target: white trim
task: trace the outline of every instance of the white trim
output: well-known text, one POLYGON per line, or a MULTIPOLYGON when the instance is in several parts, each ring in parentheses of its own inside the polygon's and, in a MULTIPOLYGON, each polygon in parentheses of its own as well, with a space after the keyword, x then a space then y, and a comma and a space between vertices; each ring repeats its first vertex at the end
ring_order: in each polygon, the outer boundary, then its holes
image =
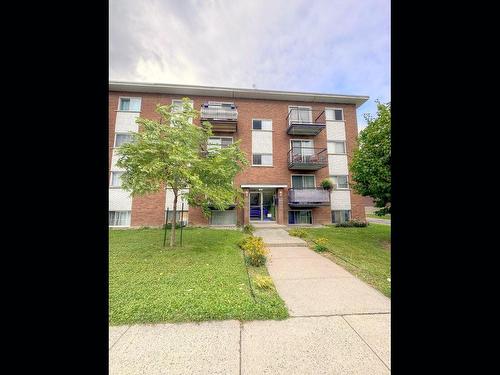
POLYGON ((293 176, 313 176, 314 180, 314 187, 316 187, 316 175, 314 174, 291 174, 290 179, 290 184, 291 188, 295 188, 293 186, 293 176))
POLYGON ((287 188, 287 185, 285 184, 274 184, 276 185, 270 184, 241 184, 240 187, 243 188, 287 188))
POLYGON ((252 118, 251 123, 251 130, 254 131, 260 131, 271 132, 274 130, 273 127, 273 121, 272 119, 264 118, 252 118), (271 128, 270 130, 266 129, 255 129, 253 128, 253 124, 254 120, 265 121, 270 121, 271 123, 271 128))
POLYGON ((219 87, 170 84, 160 83, 128 82, 120 81, 109 81, 109 91, 133 92, 150 93, 165 93, 179 95, 214 96, 234 99, 241 98, 279 100, 306 102, 355 104, 356 108, 360 106, 368 100, 370 96, 332 94, 322 93, 299 92, 268 90, 250 89, 219 87))
POLYGON ((328 110, 341 110, 342 114, 342 119, 340 120, 327 120, 326 117, 326 112, 325 115, 325 121, 334 122, 343 122, 345 121, 344 112, 343 108, 333 107, 325 107, 325 113, 327 109, 328 110))
POLYGON ((288 107, 288 126, 290 126, 291 122, 290 113, 292 108, 296 108, 298 109, 305 108, 309 110, 308 114, 309 113, 311 117, 310 119, 311 121, 307 123, 313 123, 313 121, 312 116, 313 118, 312 111, 312 106, 291 105, 288 106, 288 107))

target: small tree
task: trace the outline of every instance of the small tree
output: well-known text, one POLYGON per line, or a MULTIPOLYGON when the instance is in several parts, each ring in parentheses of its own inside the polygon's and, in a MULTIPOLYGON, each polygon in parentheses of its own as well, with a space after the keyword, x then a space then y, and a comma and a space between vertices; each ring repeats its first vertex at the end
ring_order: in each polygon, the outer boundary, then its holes
POLYGON ((354 187, 355 191, 359 194, 372 197, 374 201, 375 207, 381 208, 375 212, 378 215, 383 215, 391 212, 391 110, 390 103, 382 104, 377 100, 377 114, 375 118, 366 113, 365 115, 368 125, 359 135, 359 148, 354 153, 350 168, 352 173, 352 178, 355 182, 354 187))
POLYGON ((233 186, 234 176, 248 164, 244 154, 239 148, 239 141, 225 148, 207 151, 208 138, 212 135, 211 124, 205 121, 201 126, 194 125, 193 121, 200 113, 193 109, 189 98, 183 98, 182 109, 171 105, 157 105, 156 111, 160 116, 159 121, 140 117, 136 121, 140 127, 140 131, 133 134, 133 142, 124 144, 118 150, 119 159, 116 165, 125 169, 122 179, 122 188, 131 192, 132 196, 149 194, 161 191, 167 187, 172 189, 174 195, 172 228, 169 246, 175 246, 177 202, 179 197, 184 196, 190 205, 201 207, 204 213, 208 215, 211 207, 222 211, 232 204, 241 204, 241 190, 233 186))

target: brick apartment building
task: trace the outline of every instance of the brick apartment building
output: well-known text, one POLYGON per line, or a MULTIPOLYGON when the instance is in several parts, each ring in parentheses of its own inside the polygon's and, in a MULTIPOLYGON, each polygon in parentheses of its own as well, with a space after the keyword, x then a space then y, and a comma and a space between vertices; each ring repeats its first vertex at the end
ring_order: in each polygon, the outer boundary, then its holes
POLYGON ((214 211, 206 218, 198 207, 188 207, 187 202, 179 200, 177 208, 179 212, 184 202, 184 210, 180 216, 191 225, 231 225, 266 222, 275 222, 279 224, 323 224, 343 221, 352 218, 365 220, 364 199, 349 188, 350 176, 348 168, 353 151, 356 147, 357 132, 356 108, 368 100, 368 96, 358 96, 261 90, 144 83, 109 82, 109 225, 119 227, 162 226, 167 210, 172 211, 173 195, 169 189, 159 193, 133 198, 125 191, 120 188, 120 169, 116 167, 115 147, 130 140, 128 132, 139 130, 135 120, 138 116, 149 118, 159 117, 154 111, 157 104, 180 104, 182 97, 190 97, 195 109, 201 111, 201 117, 193 121, 196 125, 205 120, 210 121, 213 126, 214 137, 210 140, 209 148, 223 147, 241 138, 241 149, 246 153, 250 166, 235 177, 235 184, 244 190, 244 207, 232 207, 225 211, 214 211), (335 187, 331 192, 321 189, 320 182, 329 176, 334 181, 335 187))

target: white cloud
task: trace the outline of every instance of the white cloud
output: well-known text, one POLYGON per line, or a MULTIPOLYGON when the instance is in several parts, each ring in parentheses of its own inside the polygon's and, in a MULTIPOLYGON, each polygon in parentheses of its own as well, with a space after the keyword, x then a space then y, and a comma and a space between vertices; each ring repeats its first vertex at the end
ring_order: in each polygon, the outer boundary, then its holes
POLYGON ((110 4, 110 79, 121 80, 242 87, 251 87, 254 83, 257 88, 367 95, 372 99, 358 111, 358 124, 364 124, 362 113, 375 111, 374 99, 390 100, 390 2, 386 0, 345 1, 265 0, 239 1, 168 1, 150 0, 146 1, 112 0, 110 4))

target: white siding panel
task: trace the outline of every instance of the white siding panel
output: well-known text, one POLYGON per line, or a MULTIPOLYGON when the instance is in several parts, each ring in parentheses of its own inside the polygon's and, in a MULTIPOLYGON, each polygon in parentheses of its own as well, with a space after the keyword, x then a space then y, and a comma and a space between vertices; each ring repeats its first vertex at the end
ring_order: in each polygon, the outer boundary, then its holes
MULTIPOLYGON (((171 210, 173 209, 174 195, 172 189, 166 189, 166 190, 165 211, 167 208, 171 210)), ((177 211, 182 209, 182 204, 184 201, 184 210, 190 209, 189 208, 189 206, 186 200, 182 198, 178 197, 177 207, 177 211)), ((182 190, 186 192, 188 191, 186 190, 182 190)))
POLYGON ((117 112, 116 120, 115 125, 115 132, 127 132, 131 131, 134 132, 138 132, 138 124, 135 123, 136 118, 139 117, 140 113, 134 112, 117 112))
POLYGON ((269 131, 257 131, 253 130, 252 133, 252 152, 257 154, 261 153, 268 154, 273 154, 272 141, 272 137, 273 133, 269 131))
POLYGON ((117 160, 118 162, 119 157, 116 153, 116 150, 113 150, 113 152, 111 164, 111 171, 122 171, 126 170, 124 168, 120 168, 116 166, 117 160))
POLYGON ((109 211, 131 211, 132 207, 132 198, 129 192, 121 189, 109 189, 109 211))
POLYGON ((350 210, 351 208, 350 191, 346 190, 333 190, 331 193, 331 209, 334 210, 350 210))
POLYGON ((327 140, 344 141, 346 140, 345 123, 344 121, 327 121, 326 123, 327 135, 327 140))
POLYGON ((329 173, 331 175, 346 175, 348 174, 348 170, 347 155, 328 155, 329 173))

